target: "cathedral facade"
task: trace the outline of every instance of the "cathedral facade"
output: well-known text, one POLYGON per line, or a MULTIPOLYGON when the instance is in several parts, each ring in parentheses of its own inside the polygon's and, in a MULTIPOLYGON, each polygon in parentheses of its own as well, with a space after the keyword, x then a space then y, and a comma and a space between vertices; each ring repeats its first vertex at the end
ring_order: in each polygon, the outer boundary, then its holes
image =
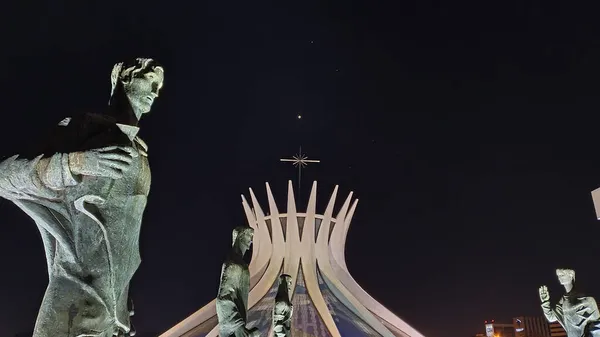
MULTIPOLYGON (((268 183, 266 185, 269 212, 265 215, 254 193, 250 189, 251 205, 242 195, 242 204, 248 223, 254 230, 254 244, 250 266, 250 290, 248 302, 248 327, 257 327, 261 332, 261 336, 273 337, 271 324, 273 303, 277 292, 279 275, 284 273, 292 276, 292 286, 291 295, 294 311, 291 330, 294 337, 338 337, 342 336, 425 337, 371 297, 352 277, 347 269, 344 254, 346 235, 358 202, 350 192, 334 218, 334 210, 338 189, 336 185, 325 211, 320 215, 316 211, 317 182, 313 183, 306 212, 298 212, 291 181, 288 187, 287 209, 284 213, 279 211, 268 183)), ((218 337, 218 332, 215 299, 159 337, 218 337)))

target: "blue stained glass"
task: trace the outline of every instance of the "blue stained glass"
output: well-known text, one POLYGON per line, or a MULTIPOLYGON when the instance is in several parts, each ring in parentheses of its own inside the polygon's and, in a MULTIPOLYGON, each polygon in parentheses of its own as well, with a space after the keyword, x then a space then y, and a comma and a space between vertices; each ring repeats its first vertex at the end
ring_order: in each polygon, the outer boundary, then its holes
POLYGON ((272 314, 273 306, 275 302, 275 298, 278 288, 279 277, 277 279, 267 294, 254 306, 250 309, 248 313, 247 326, 250 328, 254 327, 258 328, 261 332, 261 336, 268 336, 271 328, 272 322, 272 314))
POLYGON ((294 311, 292 321, 292 337, 331 337, 323 321, 317 311, 306 289, 302 269, 300 268, 292 301, 294 307, 294 311))
POLYGON ((367 336, 380 337, 382 336, 347 307, 333 294, 324 281, 319 272, 318 274, 319 287, 321 291, 338 329, 342 337, 367 336))
MULTIPOLYGON (((307 291, 302 270, 300 267, 292 301, 294 306, 294 312, 292 326, 292 336, 297 337, 332 337, 313 303, 307 291)), ((318 284, 329 310, 342 337, 360 337, 365 336, 376 337, 382 336, 360 318, 341 301, 337 298, 324 281, 319 272, 317 272, 318 284)), ((266 295, 253 307, 248 311, 248 327, 257 327, 261 332, 261 336, 269 336, 272 322, 272 311, 279 281, 278 277, 266 295)), ((214 317, 195 329, 194 337, 205 337, 216 324, 216 317, 214 317)))

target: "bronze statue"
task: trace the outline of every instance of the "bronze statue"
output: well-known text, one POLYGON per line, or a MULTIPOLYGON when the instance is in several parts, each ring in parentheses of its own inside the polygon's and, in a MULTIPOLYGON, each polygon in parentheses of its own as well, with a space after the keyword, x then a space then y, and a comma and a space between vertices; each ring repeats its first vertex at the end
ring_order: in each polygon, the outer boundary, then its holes
POLYGON ((291 322, 293 314, 293 306, 290 299, 290 293, 292 286, 292 279, 290 275, 282 274, 280 277, 280 281, 277 293, 275 299, 275 304, 273 310, 273 320, 272 324, 275 337, 291 337, 291 322))
POLYGON ((550 298, 548 290, 546 286, 540 286, 539 291, 540 299, 542 303, 541 306, 545 316, 549 322, 559 322, 566 332, 568 337, 583 337, 589 335, 598 336, 597 326, 600 316, 596 302, 594 298, 586 296, 576 290, 574 286, 575 278, 575 271, 570 269, 557 269, 556 272, 560 284, 564 286, 566 292, 555 306, 550 305, 550 298))
POLYGON ((133 312, 128 305, 128 288, 131 279, 140 264, 139 247, 140 226, 150 186, 150 172, 146 145, 138 136, 138 122, 144 113, 148 113, 163 84, 164 70, 151 59, 138 58, 130 63, 119 63, 114 66, 111 78, 112 90, 107 111, 100 114, 88 114, 66 118, 59 123, 51 140, 36 158, 27 159, 15 156, 0 162, 0 196, 12 201, 36 222, 45 247, 49 281, 38 315, 33 337, 75 337, 86 336, 105 337, 134 335, 130 322, 133 312))
POLYGON ((219 326, 219 337, 244 337, 248 336, 252 337, 256 337, 260 335, 259 331, 255 328, 249 329, 246 327, 247 317, 247 308, 250 282, 248 265, 244 260, 244 255, 249 249, 253 239, 254 231, 251 227, 245 227, 241 226, 234 229, 233 234, 233 242, 231 251, 222 267, 219 290, 216 301, 216 308, 219 326))

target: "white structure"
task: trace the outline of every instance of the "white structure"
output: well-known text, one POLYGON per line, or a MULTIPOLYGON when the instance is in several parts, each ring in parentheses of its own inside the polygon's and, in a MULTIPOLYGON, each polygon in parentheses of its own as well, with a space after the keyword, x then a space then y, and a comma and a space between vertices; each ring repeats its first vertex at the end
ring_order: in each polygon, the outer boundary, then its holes
POLYGON ((600 220, 600 188, 598 188, 591 192, 594 205, 596 213, 597 219, 600 220))
MULTIPOLYGON (((344 249, 347 232, 357 205, 358 199, 353 201, 351 192, 334 218, 334 208, 338 187, 336 186, 324 213, 316 214, 317 183, 313 183, 306 212, 297 212, 292 183, 288 182, 287 212, 280 213, 268 183, 266 184, 269 212, 266 216, 251 188, 250 193, 253 209, 242 195, 242 203, 249 225, 255 229, 252 259, 249 266, 251 281, 248 308, 248 327, 259 327, 262 336, 272 336, 271 326, 271 313, 279 275, 283 273, 291 275, 293 279, 292 301, 294 306, 292 333, 294 337, 308 336, 331 337, 349 336, 424 337, 370 296, 351 276, 346 266, 344 249)), ((159 337, 217 337, 218 333, 215 304, 214 300, 159 337)))

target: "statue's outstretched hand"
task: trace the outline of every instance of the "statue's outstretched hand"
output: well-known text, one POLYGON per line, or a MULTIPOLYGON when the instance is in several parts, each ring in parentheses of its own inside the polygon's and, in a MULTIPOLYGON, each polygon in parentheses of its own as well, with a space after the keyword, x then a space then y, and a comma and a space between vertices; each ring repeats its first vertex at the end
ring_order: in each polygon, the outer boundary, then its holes
POLYGON ((549 301, 550 297, 548 290, 546 286, 541 286, 539 289, 539 294, 541 302, 544 302, 549 301))
POLYGON ((131 147, 113 146, 81 152, 69 153, 69 167, 72 173, 76 175, 82 175, 102 177, 106 177, 114 179, 122 178, 123 174, 128 170, 133 159, 138 156, 137 151, 131 147))

